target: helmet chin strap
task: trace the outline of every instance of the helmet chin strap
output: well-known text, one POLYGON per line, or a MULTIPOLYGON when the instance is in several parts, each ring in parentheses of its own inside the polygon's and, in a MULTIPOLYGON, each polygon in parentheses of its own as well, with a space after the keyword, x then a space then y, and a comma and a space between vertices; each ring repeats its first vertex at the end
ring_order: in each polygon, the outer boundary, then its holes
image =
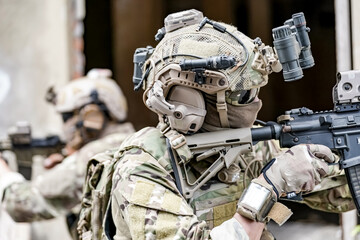
POLYGON ((227 104, 225 98, 225 90, 224 90, 217 92, 217 100, 216 107, 219 115, 220 123, 222 128, 230 128, 227 111, 227 104))

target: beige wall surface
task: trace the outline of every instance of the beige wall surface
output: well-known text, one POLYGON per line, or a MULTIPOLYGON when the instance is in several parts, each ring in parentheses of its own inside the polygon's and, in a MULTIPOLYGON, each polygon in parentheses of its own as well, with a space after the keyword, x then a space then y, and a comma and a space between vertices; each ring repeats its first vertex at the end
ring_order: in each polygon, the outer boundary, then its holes
POLYGON ((53 83, 60 84, 69 80, 68 49, 67 5, 65 1, 31 0, 0 0, 0 90, 0 128, 0 138, 6 134, 7 129, 19 120, 25 120, 31 123, 33 132, 35 136, 43 136, 50 133, 59 133, 61 124, 59 116, 55 112, 52 106, 45 102, 44 98, 48 86, 53 83), (6 94, 7 87, 9 90, 6 94))
MULTIPOLYGON (((52 106, 45 101, 45 93, 51 84, 62 85, 69 80, 69 22, 68 18, 70 0, 57 1, 41 0, 0 0, 0 117, 0 138, 4 138, 9 127, 15 125, 15 121, 24 120, 31 122, 33 137, 43 137, 49 134, 61 134, 61 119, 52 106)), ((56 219, 39 223, 32 225, 32 236, 29 224, 15 224, 5 212, 0 210, 0 240, 27 240, 31 238, 39 240, 52 239, 70 239, 62 219, 56 219)))

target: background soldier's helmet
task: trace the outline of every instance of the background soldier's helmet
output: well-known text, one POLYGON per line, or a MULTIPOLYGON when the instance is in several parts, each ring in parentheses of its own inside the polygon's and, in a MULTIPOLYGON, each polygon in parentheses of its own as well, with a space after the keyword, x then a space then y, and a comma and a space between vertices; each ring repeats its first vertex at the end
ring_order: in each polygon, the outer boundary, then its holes
POLYGON ((228 110, 230 105, 243 105, 249 103, 256 97, 259 87, 267 85, 268 75, 279 65, 276 56, 270 47, 264 45, 259 38, 252 40, 234 27, 227 24, 215 22, 203 17, 201 12, 194 10, 189 10, 169 15, 165 20, 165 27, 159 31, 156 37, 161 40, 145 64, 142 84, 145 88, 144 99, 149 109, 157 113, 160 120, 169 124, 171 128, 187 134, 196 132, 202 127, 209 104, 214 105, 218 114, 218 118, 221 123, 221 127, 229 127, 228 110))
POLYGON ((64 130, 66 141, 71 144, 73 148, 78 149, 84 144, 94 139, 98 138, 108 121, 121 122, 125 120, 127 116, 127 104, 126 99, 117 83, 111 79, 112 72, 107 69, 92 69, 85 77, 79 78, 72 81, 62 88, 55 92, 50 90, 47 95, 48 101, 54 102, 56 110, 62 115, 64 123, 64 130))

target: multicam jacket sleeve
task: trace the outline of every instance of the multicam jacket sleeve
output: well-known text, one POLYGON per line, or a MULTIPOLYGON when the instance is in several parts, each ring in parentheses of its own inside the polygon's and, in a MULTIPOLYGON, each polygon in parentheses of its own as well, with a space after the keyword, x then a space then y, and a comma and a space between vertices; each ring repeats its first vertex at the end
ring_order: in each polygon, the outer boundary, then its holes
POLYGON ((71 210, 80 200, 82 183, 77 175, 76 162, 76 154, 67 158, 60 164, 46 173, 39 176, 33 181, 24 181, 11 184, 5 191, 3 200, 3 204, 7 211, 14 220, 20 222, 29 222, 52 218, 71 210))
MULTIPOLYGON (((6 188, 12 184, 16 183, 17 182, 22 182, 24 181, 24 177, 19 173, 14 172, 10 172, 5 174, 1 176, 0 177, 0 200, 3 199, 3 194, 6 188)), ((1 200, 0 202, 0 207, 1 205, 1 200)))
POLYGON ((38 176, 32 181, 23 181, 12 183, 5 189, 2 204, 13 219, 19 222, 28 222, 54 218, 60 215, 68 213, 81 202, 82 192, 84 182, 86 167, 87 163, 92 156, 98 153, 114 147, 118 147, 128 134, 119 133, 115 133, 95 141, 90 142, 78 151, 63 160, 60 164, 38 176))
POLYGON ((117 240, 125 239, 208 239, 209 232, 204 221, 199 221, 194 214, 192 209, 178 191, 169 173, 149 154, 137 148, 133 148, 127 152, 118 164, 114 173, 113 180, 113 192, 111 202, 113 220, 116 227, 116 234, 113 238, 117 240))

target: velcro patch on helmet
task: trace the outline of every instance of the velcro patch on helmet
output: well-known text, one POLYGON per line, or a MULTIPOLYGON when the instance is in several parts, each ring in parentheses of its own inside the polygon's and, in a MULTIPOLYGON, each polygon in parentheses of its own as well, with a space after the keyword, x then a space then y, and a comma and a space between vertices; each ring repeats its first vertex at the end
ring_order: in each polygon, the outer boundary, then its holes
POLYGON ((213 42, 203 42, 197 41, 190 39, 182 39, 179 45, 178 50, 181 54, 187 54, 199 56, 203 57, 207 57, 219 55, 219 47, 217 43, 213 42))

